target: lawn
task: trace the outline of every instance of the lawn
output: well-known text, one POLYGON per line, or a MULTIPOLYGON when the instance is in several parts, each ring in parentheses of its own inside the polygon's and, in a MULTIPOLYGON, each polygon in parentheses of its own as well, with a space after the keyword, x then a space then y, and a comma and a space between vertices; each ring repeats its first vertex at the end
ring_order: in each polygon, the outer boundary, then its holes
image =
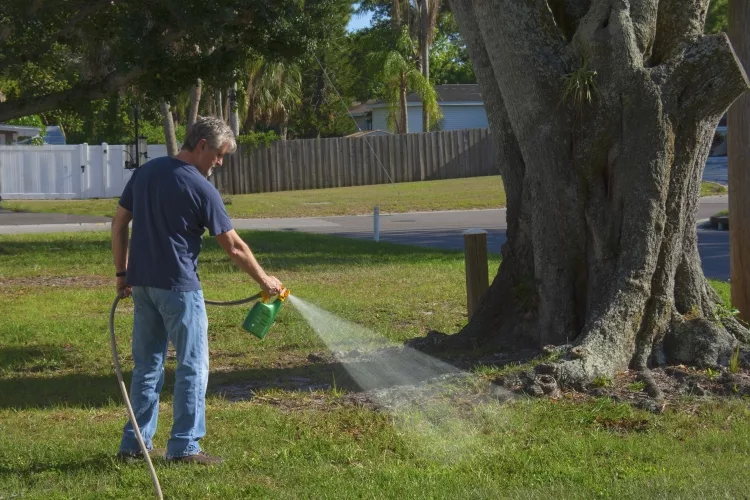
MULTIPOLYGON (((750 413, 746 400, 727 402, 686 399, 659 416, 603 399, 518 400, 480 403, 456 409, 466 425, 476 430, 476 441, 452 443, 463 452, 447 458, 434 450, 435 439, 403 426, 399 416, 356 402, 356 387, 293 305, 285 305, 268 337, 261 342, 239 328, 248 307, 209 308, 211 363, 205 448, 228 461, 213 469, 155 464, 166 498, 594 498, 713 498, 746 496, 750 413)), ((112 367, 106 319, 113 296, 112 266, 107 232, 75 234, 0 236, 0 498, 149 498, 152 486, 144 464, 121 465, 113 460, 125 416, 112 367)), ((241 232, 268 271, 277 275, 293 294, 398 343, 431 331, 456 332, 466 323, 463 253, 292 233, 241 232)), ((226 300, 253 294, 258 288, 231 265, 213 239, 206 239, 200 270, 207 298, 226 300)), ((117 311, 116 324, 121 359, 130 379, 129 331, 133 304, 126 300, 117 311)), ((168 435, 174 362, 169 360, 156 446, 163 446, 168 435)), ((477 381, 498 370, 475 370, 477 381)), ((499 256, 491 255, 490 272, 498 267, 499 256)), ((727 284, 713 283, 726 299, 727 284)), ((449 432, 439 439, 449 443, 455 436, 449 432)))
POLYGON ((701 197, 706 196, 725 195, 729 193, 726 187, 720 184, 712 182, 702 182, 701 187, 701 197))
MULTIPOLYGON (((399 213, 417 211, 492 209, 505 207, 506 201, 505 192, 499 176, 485 177, 366 186, 230 196, 225 198, 230 216, 236 218, 307 217, 371 214, 375 205, 379 205, 381 213, 399 213)), ((90 200, 7 200, 0 202, 0 208, 19 211, 61 213, 112 217, 117 207, 117 199, 94 199, 90 200)), ((717 184, 703 183, 701 196, 726 193, 726 189, 717 184)))
MULTIPOLYGON (((493 209, 505 207, 506 199, 500 176, 485 177, 352 187, 225 196, 229 215, 236 218, 305 217, 371 214, 375 205, 379 206, 382 213, 400 213, 414 211, 493 209)), ((0 208, 19 211, 66 213, 84 215, 113 216, 117 205, 117 199, 97 199, 93 200, 32 200, 22 201, 8 200, 0 202, 0 208)))

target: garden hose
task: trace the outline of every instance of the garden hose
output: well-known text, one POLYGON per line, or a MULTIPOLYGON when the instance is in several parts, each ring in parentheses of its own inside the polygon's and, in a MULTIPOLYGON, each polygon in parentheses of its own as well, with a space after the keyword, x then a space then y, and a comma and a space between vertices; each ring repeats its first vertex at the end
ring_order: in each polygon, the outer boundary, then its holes
MULTIPOLYGON (((120 300, 124 297, 121 291, 117 295, 111 307, 109 321, 110 336, 112 353, 114 365, 118 380, 121 393, 125 402, 129 419, 134 429, 136 437, 149 469, 157 498, 163 500, 163 496, 157 475, 136 421, 123 378, 116 345, 116 339, 114 331, 114 317, 117 306, 120 300)), ((261 298, 262 292, 244 299, 224 302, 204 300, 206 304, 211 305, 226 306, 243 304, 261 298)))

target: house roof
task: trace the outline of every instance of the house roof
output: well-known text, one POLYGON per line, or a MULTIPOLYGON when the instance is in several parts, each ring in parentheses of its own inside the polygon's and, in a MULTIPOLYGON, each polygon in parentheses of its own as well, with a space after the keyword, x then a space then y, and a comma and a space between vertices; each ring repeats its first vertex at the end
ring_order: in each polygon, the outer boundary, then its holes
POLYGON ((36 127, 11 125, 0 123, 0 132, 11 132, 16 133, 23 137, 34 137, 40 135, 40 130, 36 127))
POLYGON ((46 126, 46 133, 44 137, 44 143, 51 145, 66 145, 66 139, 64 134, 62 130, 59 126, 46 126))
POLYGON ((351 138, 359 138, 367 136, 382 136, 393 135, 393 133, 388 131, 382 130, 360 130, 360 131, 350 134, 344 137, 351 138))
MULTIPOLYGON (((448 84, 444 85, 436 85, 435 89, 438 95, 438 103, 444 103, 458 102, 465 103, 483 103, 483 101, 480 88, 478 84, 448 84)), ((369 100, 364 103, 358 103, 348 111, 354 116, 361 115, 375 107, 382 107, 388 104, 384 100, 369 100)), ((421 103, 420 97, 412 93, 407 96, 407 102, 414 102, 421 103)))

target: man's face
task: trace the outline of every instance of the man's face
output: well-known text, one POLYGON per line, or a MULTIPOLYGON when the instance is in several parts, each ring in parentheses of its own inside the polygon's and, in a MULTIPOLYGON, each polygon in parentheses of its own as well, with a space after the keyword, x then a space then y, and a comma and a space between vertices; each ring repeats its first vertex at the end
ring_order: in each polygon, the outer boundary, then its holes
POLYGON ((218 149, 210 147, 205 139, 201 139, 196 148, 196 156, 195 165, 203 175, 208 179, 211 175, 214 167, 222 165, 225 153, 229 147, 229 143, 225 143, 218 149))

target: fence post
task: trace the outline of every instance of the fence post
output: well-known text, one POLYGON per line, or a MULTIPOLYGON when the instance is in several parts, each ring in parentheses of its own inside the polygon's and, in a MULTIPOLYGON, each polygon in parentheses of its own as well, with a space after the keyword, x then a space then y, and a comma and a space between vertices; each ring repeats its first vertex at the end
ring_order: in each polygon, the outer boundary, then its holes
POLYGON ((79 146, 80 177, 80 181, 79 198, 84 199, 88 199, 88 188, 87 175, 86 171, 89 167, 88 156, 88 143, 84 143, 79 146))
POLYGON ((377 204, 374 208, 374 240, 375 242, 379 242, 379 207, 377 204))
POLYGON ((110 184, 110 175, 108 143, 104 142, 101 144, 102 162, 102 189, 101 193, 104 198, 108 197, 108 188, 110 184))
POLYGON ((467 314, 470 320, 480 303, 482 296, 489 287, 488 278, 487 245, 487 231, 479 229, 470 229, 464 232, 465 254, 465 264, 467 299, 467 314))

